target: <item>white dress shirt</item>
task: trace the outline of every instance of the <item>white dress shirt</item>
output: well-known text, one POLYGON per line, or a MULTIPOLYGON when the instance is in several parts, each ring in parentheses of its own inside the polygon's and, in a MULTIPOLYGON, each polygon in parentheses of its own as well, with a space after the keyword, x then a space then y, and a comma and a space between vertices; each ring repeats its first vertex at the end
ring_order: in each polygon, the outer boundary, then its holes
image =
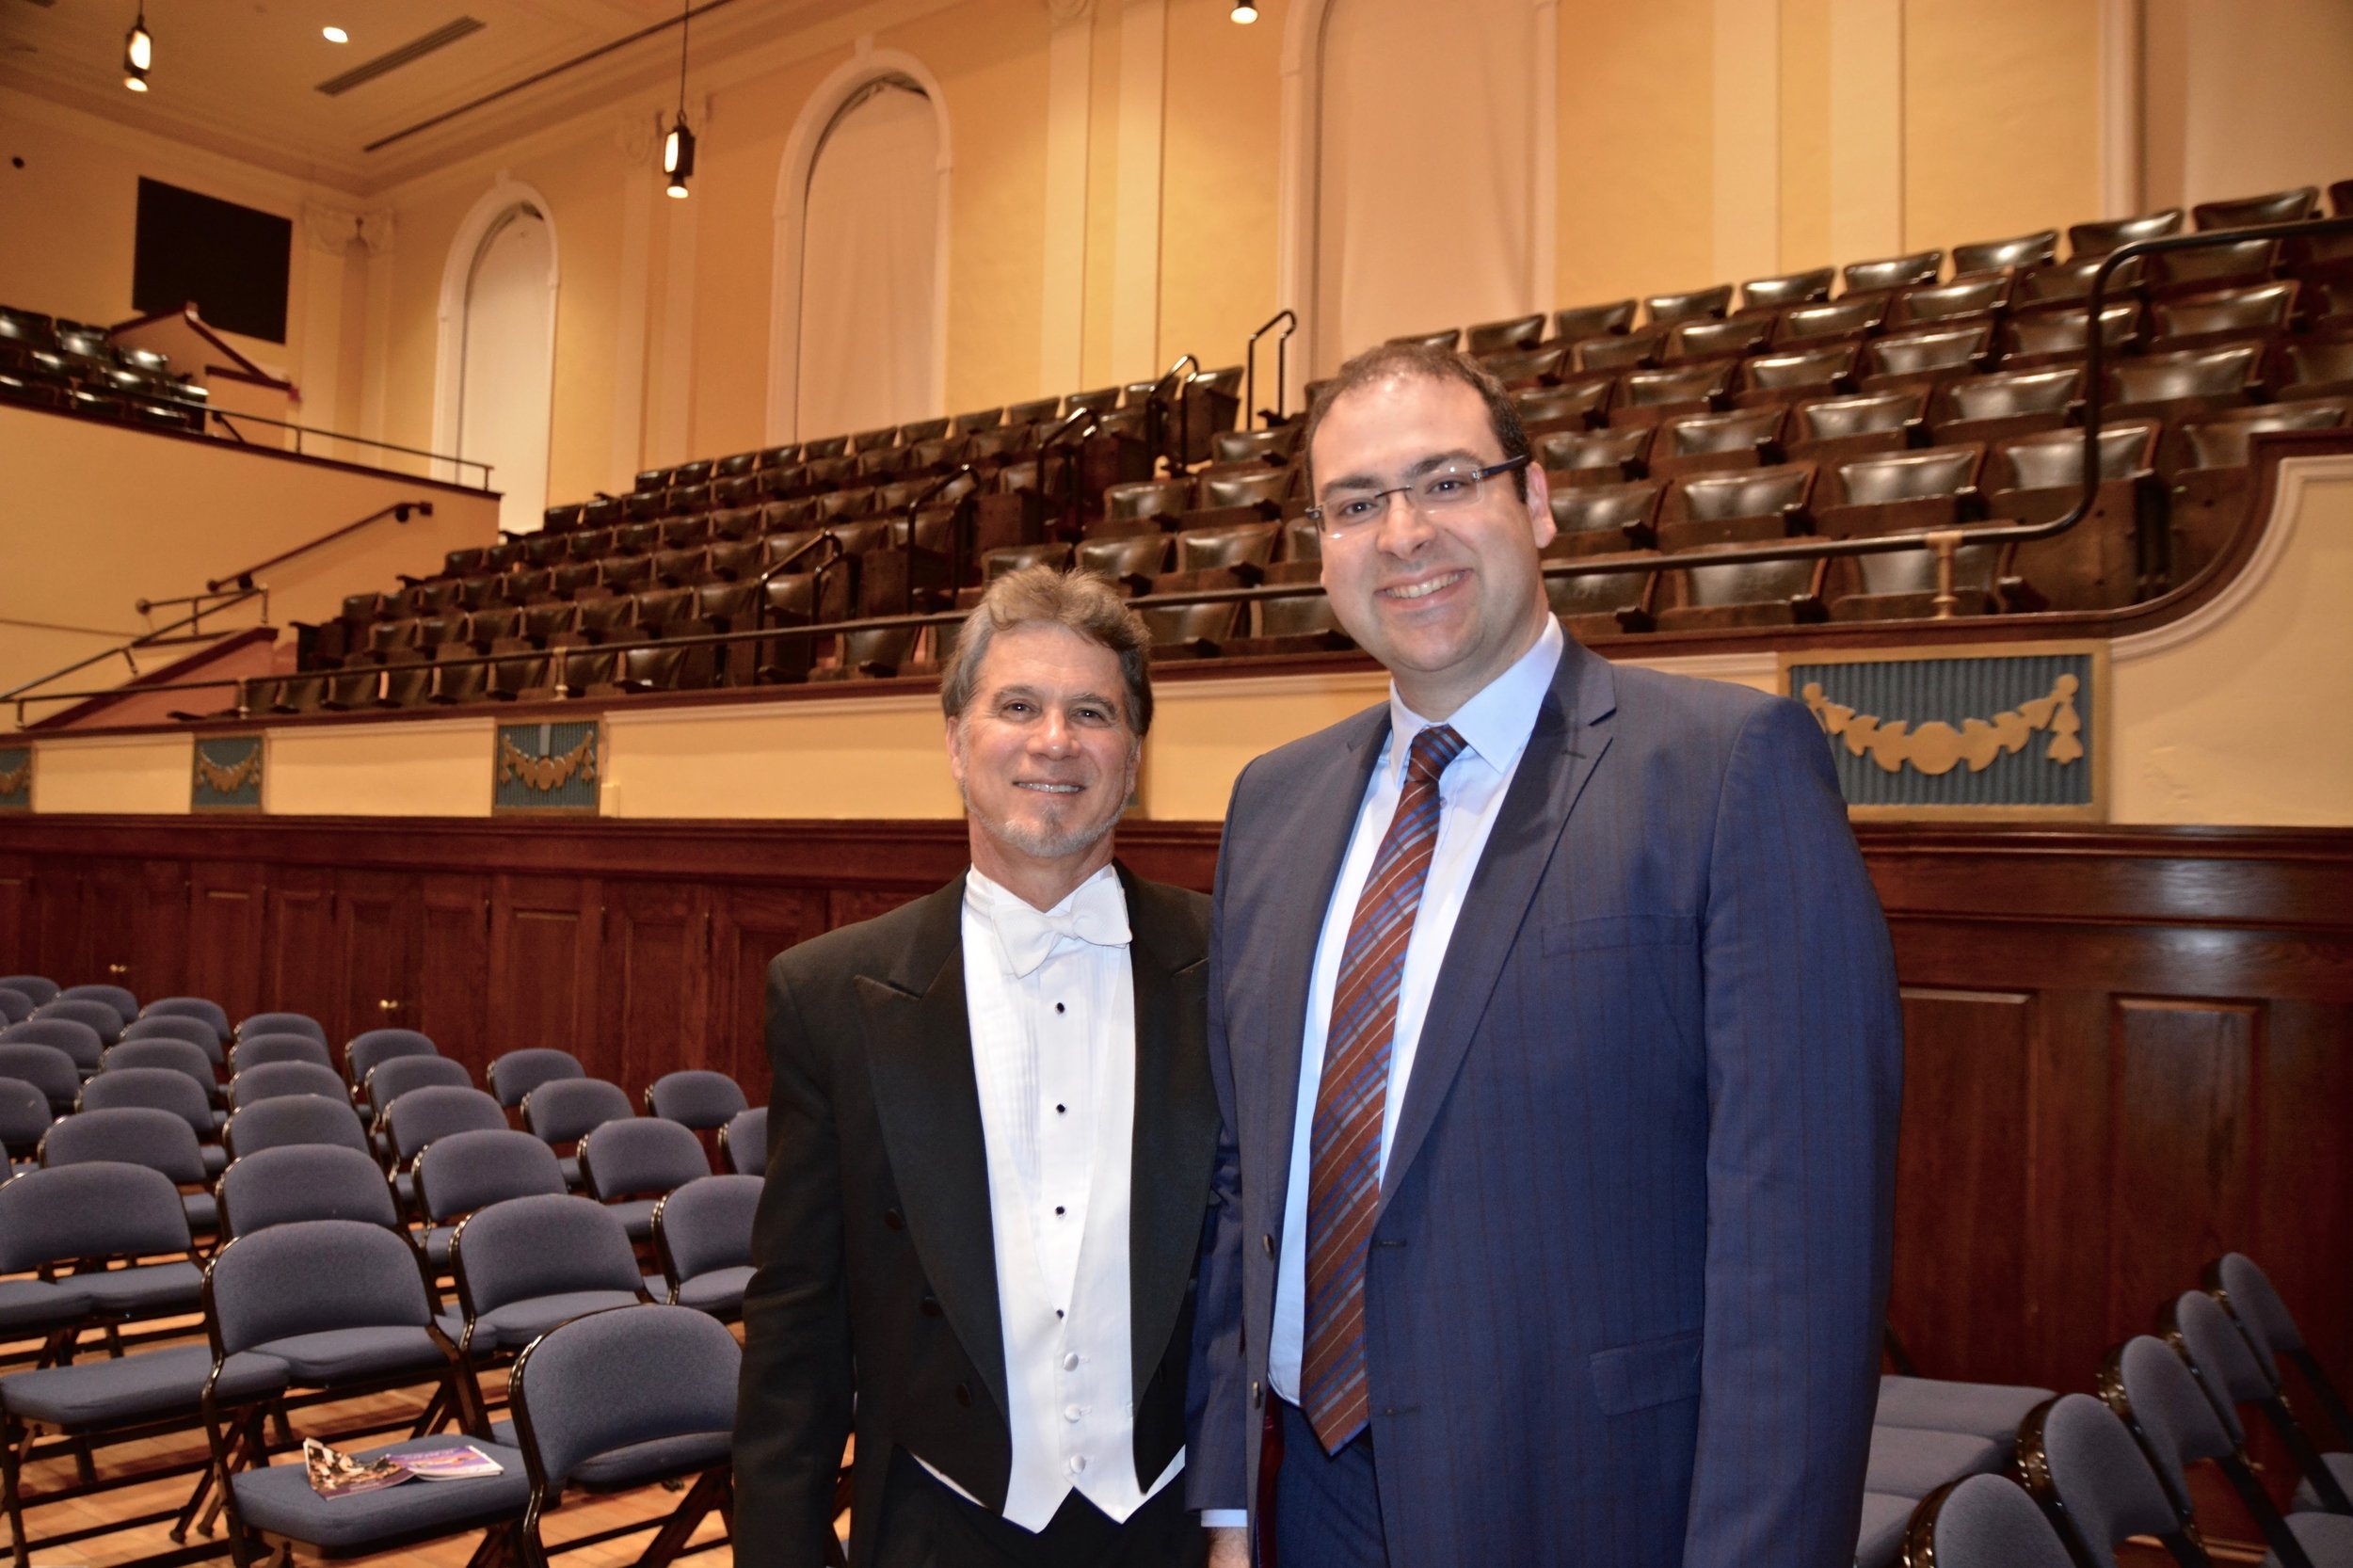
MULTIPOLYGON (((1440 827, 1401 975, 1380 1142, 1379 1167, 1383 1180, 1431 997, 1467 891, 1562 654, 1564 636, 1556 618, 1546 616, 1543 633, 1529 650, 1446 720, 1466 744, 1440 779, 1440 827)), ((1305 1308, 1306 1217, 1311 1137, 1337 973, 1358 900, 1396 811, 1412 741, 1433 722, 1415 713, 1399 698, 1392 684, 1390 733, 1357 811, 1356 825, 1324 915, 1303 1026, 1301 1074, 1269 1348, 1269 1382, 1279 1397, 1298 1402, 1305 1308)), ((1225 1522, 1204 1514, 1205 1525, 1225 1522)))
MULTIPOLYGON (((984 1137, 1013 1455, 1003 1518, 1034 1532, 1043 1528, 1073 1489, 1116 1521, 1123 1521, 1182 1469, 1181 1450, 1148 1490, 1138 1486, 1132 1446, 1133 1404, 1129 1274, 1131 1147, 1135 1093, 1134 989, 1125 899, 1114 871, 1106 866, 1051 911, 1039 912, 975 869, 968 873, 962 930, 968 1016, 984 1137), (1039 936, 1039 920, 1084 931, 1039 936)), ((969 1499, 970 1493, 926 1462, 933 1475, 969 1499)))

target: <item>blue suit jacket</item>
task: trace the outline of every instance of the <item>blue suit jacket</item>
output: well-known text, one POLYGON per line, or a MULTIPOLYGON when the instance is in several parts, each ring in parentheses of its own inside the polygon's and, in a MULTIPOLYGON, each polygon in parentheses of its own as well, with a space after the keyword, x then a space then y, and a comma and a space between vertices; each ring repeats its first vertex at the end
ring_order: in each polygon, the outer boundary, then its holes
MULTIPOLYGON (((1403 1563, 1609 1563, 1615 1568, 1828 1568, 1851 1562, 1873 1408, 1886 1284, 1901 1064, 1900 1021, 1886 927, 1850 832, 1822 733, 1800 705, 1730 685, 1613 666, 1568 644, 1444 957, 1400 1115, 1367 1265, 1367 1350, 1383 1516, 1392 1560, 1403 1563)), ((1210 960, 1210 1057, 1225 1126, 1196 1325, 1188 1473, 1192 1506, 1236 1509, 1254 1502, 1264 1380, 1311 966, 1334 881, 1389 721, 1385 705, 1257 760, 1235 785, 1219 869, 1210 960)))

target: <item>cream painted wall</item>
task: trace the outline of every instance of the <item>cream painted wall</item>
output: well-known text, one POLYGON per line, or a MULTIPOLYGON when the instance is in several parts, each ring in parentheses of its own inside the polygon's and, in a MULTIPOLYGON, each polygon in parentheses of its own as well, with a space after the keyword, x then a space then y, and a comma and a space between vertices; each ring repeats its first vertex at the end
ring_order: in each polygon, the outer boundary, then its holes
POLYGON ((2309 184, 2322 185, 2353 175, 2353 91, 2348 91, 2348 72, 2353 71, 2353 3, 2329 0, 2145 0, 2148 21, 2147 199, 2150 205, 2188 204, 2309 184))
MULTIPOLYGON (((138 635, 143 627, 134 601, 179 597, 398 501, 424 499, 433 503, 434 516, 384 521, 261 575, 275 625, 330 618, 349 592, 395 586, 398 573, 429 574, 451 548, 489 544, 495 536, 496 499, 387 474, 244 452, 228 441, 170 438, 95 421, 0 405, 0 520, 8 541, 8 570, 0 582, 0 621, 33 621, 40 625, 0 624, 0 690, 138 635), (43 627, 87 627, 78 634, 43 627)), ((230 627, 256 624, 261 617, 257 604, 227 613, 230 627)), ((124 673, 120 666, 89 672, 92 685, 109 684, 124 673)), ((142 657, 152 670, 174 657, 168 650, 142 657)), ((185 613, 162 610, 157 624, 185 613)))
POLYGON ((610 814, 637 817, 812 818, 817 817, 935 818, 958 816, 961 807, 945 764, 943 722, 936 696, 926 694, 717 710, 610 715, 603 791, 610 814))
POLYGON ((1560 7, 1558 300, 1563 306, 1704 286, 1714 281, 1712 0, 1658 0, 1634 7, 1609 0, 1563 0, 1560 7))
POLYGON ((44 741, 40 744, 32 784, 33 810, 41 813, 184 814, 189 811, 193 779, 193 739, 184 733, 44 741))
POLYGON ((263 782, 264 809, 273 815, 344 815, 392 817, 424 814, 420 802, 431 802, 430 815, 482 816, 490 813, 495 720, 487 716, 443 721, 283 728, 268 733, 263 782))
POLYGON ((1241 362, 1247 335, 1278 309, 1273 248, 1266 242, 1275 227, 1280 102, 1277 74, 1285 7, 1269 4, 1255 25, 1238 26, 1229 20, 1229 0, 1172 0, 1167 8, 1166 80, 1159 348, 1155 364, 1165 367, 1189 351, 1209 369, 1241 362))

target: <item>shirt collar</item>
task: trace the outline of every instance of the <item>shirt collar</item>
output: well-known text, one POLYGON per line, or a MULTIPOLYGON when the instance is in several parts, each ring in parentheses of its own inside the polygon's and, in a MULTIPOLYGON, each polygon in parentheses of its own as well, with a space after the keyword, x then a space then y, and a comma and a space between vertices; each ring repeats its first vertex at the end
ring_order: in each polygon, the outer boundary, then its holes
MULTIPOLYGON (((996 925, 1000 912, 1007 909, 1032 910, 1029 904, 1016 894, 991 880, 974 865, 967 871, 964 904, 967 910, 996 925)), ((1080 897, 1095 885, 1107 880, 1117 883, 1116 866, 1109 862, 1076 888, 1051 909, 1042 913, 1048 918, 1069 917, 1080 897)), ((1126 901, 1122 892, 1119 903, 1124 910, 1126 901)))
MULTIPOLYGON (((1498 774, 1510 772, 1528 743, 1564 649, 1565 638, 1557 617, 1547 615, 1538 639, 1520 658, 1470 698, 1446 721, 1465 741, 1467 748, 1498 774)), ((1382 764, 1391 784, 1399 785, 1413 738, 1434 722, 1417 714, 1401 698, 1393 680, 1390 690, 1390 736, 1382 764)))

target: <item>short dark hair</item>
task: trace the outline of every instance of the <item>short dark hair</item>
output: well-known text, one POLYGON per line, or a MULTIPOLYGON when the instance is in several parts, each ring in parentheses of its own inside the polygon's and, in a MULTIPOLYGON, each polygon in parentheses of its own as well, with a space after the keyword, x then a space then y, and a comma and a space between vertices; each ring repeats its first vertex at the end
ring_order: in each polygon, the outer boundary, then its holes
POLYGON ((1027 624, 1054 624, 1106 648, 1117 657, 1127 691, 1127 721, 1138 741, 1147 732, 1154 707, 1149 676, 1150 632, 1107 580, 1088 573, 1036 565, 1001 575, 988 584, 979 603, 962 624, 940 687, 942 709, 951 720, 958 719, 973 696, 982 662, 996 632, 1027 624))
MULTIPOLYGON (((1300 450, 1305 457, 1310 496, 1314 488, 1312 443, 1332 405, 1344 394, 1396 376, 1457 382, 1477 392, 1487 410, 1490 424, 1506 460, 1529 456, 1531 450, 1519 412, 1501 382, 1469 357, 1457 351, 1411 343, 1384 344, 1352 357, 1317 392, 1308 410, 1300 450)), ((1512 473, 1516 495, 1524 502, 1529 491, 1525 465, 1512 473)))

